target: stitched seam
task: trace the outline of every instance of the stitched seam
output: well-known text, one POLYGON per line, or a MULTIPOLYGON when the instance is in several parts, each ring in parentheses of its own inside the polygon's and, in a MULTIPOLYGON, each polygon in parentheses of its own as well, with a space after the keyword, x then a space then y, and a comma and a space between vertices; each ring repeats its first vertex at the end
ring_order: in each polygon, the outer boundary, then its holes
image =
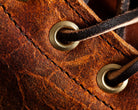
POLYGON ((79 12, 71 6, 71 4, 66 0, 64 0, 66 4, 68 4, 71 9, 76 12, 81 19, 87 24, 89 24, 89 22, 83 18, 83 16, 79 14, 79 12))
POLYGON ((112 110, 114 109, 108 104, 104 101, 103 101, 97 97, 97 96, 93 94, 83 86, 83 85, 76 81, 76 79, 70 76, 68 72, 65 71, 52 60, 43 52, 41 50, 33 41, 33 40, 28 37, 23 31, 21 28, 13 18, 12 18, 10 13, 6 11, 6 9, 4 5, 0 4, 0 7, 1 5, 4 11, 9 17, 10 20, 15 24, 16 28, 18 28, 23 36, 25 36, 28 41, 32 43, 34 47, 38 49, 42 55, 43 55, 49 60, 56 66, 64 73, 72 80, 84 90, 88 92, 91 96, 95 97, 97 100, 101 102, 112 110))
POLYGON ((121 53, 122 55, 130 60, 131 60, 131 58, 125 54, 120 50, 118 49, 114 46, 101 35, 99 36, 105 41, 106 41, 107 44, 113 48, 119 52, 117 53, 121 53))

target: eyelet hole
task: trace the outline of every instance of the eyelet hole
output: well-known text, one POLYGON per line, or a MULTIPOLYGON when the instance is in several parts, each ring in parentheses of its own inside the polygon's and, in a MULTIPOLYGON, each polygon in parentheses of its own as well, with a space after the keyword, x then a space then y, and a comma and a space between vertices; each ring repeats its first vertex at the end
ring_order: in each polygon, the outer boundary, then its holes
POLYGON ((80 41, 70 42, 64 42, 60 39, 63 39, 61 37, 57 35, 62 29, 67 29, 78 30, 79 29, 77 25, 72 22, 68 21, 63 21, 59 22, 52 27, 49 34, 49 38, 50 42, 54 48, 55 48, 62 51, 71 50, 78 46, 79 42, 80 41))
POLYGON ((120 69, 122 67, 120 65, 114 64, 109 64, 105 66, 98 72, 97 77, 97 83, 100 89, 104 91, 104 92, 111 93, 116 93, 120 92, 124 90, 128 83, 128 79, 121 83, 113 87, 108 85, 105 80, 105 77, 108 72, 114 70, 120 69))

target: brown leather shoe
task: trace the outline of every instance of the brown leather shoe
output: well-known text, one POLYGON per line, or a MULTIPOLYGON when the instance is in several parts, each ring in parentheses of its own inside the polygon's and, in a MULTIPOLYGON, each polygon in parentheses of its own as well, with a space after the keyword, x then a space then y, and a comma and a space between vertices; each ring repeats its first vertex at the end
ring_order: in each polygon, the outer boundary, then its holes
POLYGON ((80 42, 78 46, 74 49, 69 51, 61 51, 54 48, 51 44, 49 40, 49 33, 52 27, 57 23, 61 21, 71 21, 75 23, 79 28, 83 28, 88 27, 102 21, 96 13, 86 4, 85 4, 83 0, 0 0, 0 109, 3 110, 69 110, 108 110, 112 109, 117 110, 137 110, 137 86, 138 82, 137 78, 137 74, 133 75, 129 80, 127 87, 121 92, 115 94, 111 94, 107 93, 100 89, 97 83, 97 75, 101 68, 108 64, 112 63, 116 63, 123 66, 138 56, 138 51, 113 31, 112 31, 100 36, 80 42))

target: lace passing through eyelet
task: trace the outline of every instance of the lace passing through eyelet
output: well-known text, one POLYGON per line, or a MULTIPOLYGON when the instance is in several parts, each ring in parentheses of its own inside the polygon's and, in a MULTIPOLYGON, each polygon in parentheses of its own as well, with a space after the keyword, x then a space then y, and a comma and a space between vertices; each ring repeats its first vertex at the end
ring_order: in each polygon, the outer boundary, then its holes
POLYGON ((105 66, 98 72, 97 79, 97 83, 99 87, 100 88, 104 91, 110 93, 117 93, 122 91, 123 90, 124 90, 128 83, 128 79, 114 87, 109 86, 106 82, 105 79, 106 74, 110 71, 113 70, 117 70, 121 68, 121 66, 117 64, 109 64, 105 66))
POLYGON ((122 67, 120 65, 116 64, 109 64, 105 66, 98 72, 97 77, 97 83, 100 88, 104 91, 110 93, 117 93, 122 91, 126 87, 128 82, 128 78, 129 78, 134 74, 138 72, 138 57, 137 57, 130 62, 122 67))
POLYGON ((75 48, 77 45, 78 47, 79 41, 71 42, 67 44, 65 44, 61 42, 57 39, 57 34, 61 29, 65 29, 66 27, 66 29, 79 30, 78 26, 72 22, 68 21, 63 21, 59 22, 53 26, 51 30, 50 31, 49 37, 50 41, 54 48, 55 48, 62 51, 71 50, 75 48))

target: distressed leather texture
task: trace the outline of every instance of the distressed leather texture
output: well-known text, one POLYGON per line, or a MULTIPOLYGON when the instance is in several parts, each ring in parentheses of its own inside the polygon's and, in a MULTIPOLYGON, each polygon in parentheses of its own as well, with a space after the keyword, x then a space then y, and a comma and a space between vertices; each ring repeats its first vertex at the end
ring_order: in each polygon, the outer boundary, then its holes
POLYGON ((50 110, 52 109, 59 110, 108 110, 112 109, 117 110, 137 110, 137 102, 138 98, 137 93, 138 91, 137 86, 138 82, 137 81, 138 75, 136 74, 129 79, 129 83, 125 90, 117 94, 109 94, 104 92, 100 90, 96 82, 96 76, 98 72, 101 68, 107 64, 112 63, 116 63, 122 65, 127 63, 138 55, 138 51, 133 47, 121 38, 114 32, 110 32, 101 36, 81 42, 78 47, 73 50, 69 51, 60 51, 53 48, 49 41, 49 32, 54 24, 60 21, 67 20, 71 21, 75 23, 81 28, 87 27, 96 24, 97 22, 101 22, 101 19, 95 14, 93 10, 88 7, 82 0, 28 0, 24 1, 18 0, 0 0, 0 110, 50 110))

